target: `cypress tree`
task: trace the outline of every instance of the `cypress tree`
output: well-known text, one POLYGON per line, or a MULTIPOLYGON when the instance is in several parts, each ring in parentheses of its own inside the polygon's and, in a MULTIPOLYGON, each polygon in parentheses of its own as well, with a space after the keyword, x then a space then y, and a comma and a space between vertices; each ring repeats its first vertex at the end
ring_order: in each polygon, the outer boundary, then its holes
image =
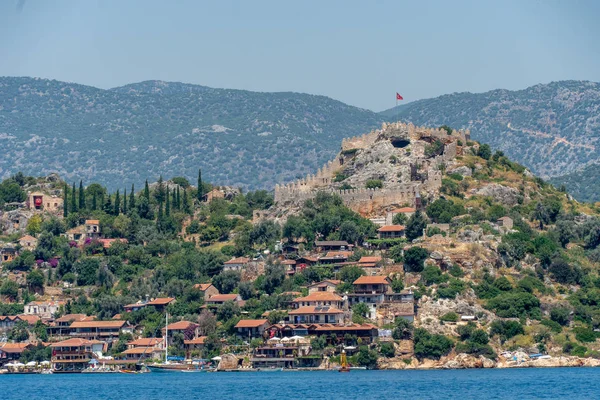
POLYGON ((127 212, 127 202, 128 198, 127 197, 127 192, 125 187, 124 191, 123 200, 123 213, 126 214, 127 212))
POLYGON ((97 202, 96 193, 94 190, 92 198, 92 209, 94 212, 97 208, 97 202))
POLYGON ((161 174, 157 182, 157 186, 154 195, 156 199, 159 203, 164 203, 165 199, 165 193, 166 193, 165 189, 165 185, 163 179, 161 174))
POLYGON ((177 209, 180 210, 181 210, 181 205, 180 190, 180 186, 177 186, 176 201, 177 205, 177 209))
POLYGON ((198 188, 197 193, 197 198, 198 202, 202 202, 203 194, 203 187, 202 180, 201 169, 199 169, 198 174, 198 180, 197 184, 198 188))
POLYGON ((68 187, 65 181, 63 192, 63 216, 65 219, 68 215, 68 187))
POLYGON ((186 189, 183 189, 183 193, 182 204, 183 210, 185 213, 189 213, 190 212, 188 200, 187 191, 186 189))
POLYGON ((106 202, 105 202, 103 207, 103 211, 110 215, 113 214, 114 210, 113 205, 112 207, 111 195, 109 194, 108 193, 106 202))
POLYGON ((75 182, 74 182, 72 186, 71 201, 71 212, 77 212, 76 192, 75 182))
POLYGON ((131 210, 135 209, 135 197, 134 184, 132 184, 129 199, 129 209, 131 210))
POLYGON ((158 207, 157 224, 157 230, 162 231, 163 212, 163 206, 162 202, 160 202, 158 207))
POLYGON ((175 210, 179 207, 177 207, 177 202, 176 191, 174 188, 172 192, 171 206, 173 210, 175 210))
POLYGON ((82 180, 80 180, 79 191, 79 208, 80 210, 84 210, 86 209, 85 200, 85 195, 83 187, 82 180))
POLYGON ((170 216, 170 199, 169 192, 169 188, 167 185, 166 192, 166 201, 165 212, 165 216, 168 217, 170 216))
POLYGON ((145 182, 144 195, 148 201, 148 204, 150 201, 150 194, 149 187, 147 179, 145 182))
POLYGON ((114 215, 117 216, 119 215, 120 211, 120 196, 119 191, 118 189, 115 196, 114 211, 114 215))

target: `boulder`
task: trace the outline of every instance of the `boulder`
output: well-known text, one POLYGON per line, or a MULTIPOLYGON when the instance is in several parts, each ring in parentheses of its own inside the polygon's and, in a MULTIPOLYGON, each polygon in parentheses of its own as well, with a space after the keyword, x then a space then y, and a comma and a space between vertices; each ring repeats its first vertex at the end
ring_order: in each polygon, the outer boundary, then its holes
POLYGON ((518 190, 513 188, 498 184, 493 183, 485 186, 481 188, 476 192, 479 195, 492 197, 496 201, 504 205, 509 206, 515 206, 518 202, 519 194, 518 190))
POLYGON ((239 361, 238 362, 238 357, 232 354, 226 354, 222 355, 217 368, 218 370, 222 370, 237 369, 239 361))
POLYGON ((471 176, 472 176, 472 169, 466 166, 462 166, 447 171, 448 174, 458 174, 464 177, 471 176))

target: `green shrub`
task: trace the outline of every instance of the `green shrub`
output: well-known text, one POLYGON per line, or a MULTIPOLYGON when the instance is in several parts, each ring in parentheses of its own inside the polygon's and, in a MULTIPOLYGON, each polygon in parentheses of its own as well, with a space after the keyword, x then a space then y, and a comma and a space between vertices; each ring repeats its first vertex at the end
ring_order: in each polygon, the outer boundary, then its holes
POLYGON ((365 186, 366 186, 367 189, 379 189, 383 188, 383 181, 379 179, 372 179, 367 181, 365 186))
POLYGON ((380 347, 379 352, 381 356, 385 357, 390 358, 394 357, 395 353, 395 349, 393 343, 383 343, 380 347))
POLYGON ((421 274, 421 278, 423 282, 427 285, 438 284, 448 281, 448 276, 445 274, 443 274, 440 268, 436 266, 428 265, 423 270, 421 274))
POLYGON ((453 312, 448 312, 440 317, 440 320, 443 321, 452 322, 456 322, 459 320, 459 316, 457 313, 453 312))
POLYGON ((585 327, 577 327, 573 329, 573 333, 574 333, 577 340, 583 343, 590 343, 595 342, 597 338, 597 334, 592 329, 585 327))
POLYGON ((518 318, 522 316, 528 316, 535 319, 541 317, 540 304, 539 299, 529 293, 522 292, 520 293, 503 293, 487 301, 487 308, 494 311, 499 317, 506 318, 518 318))
POLYGON ((569 324, 569 317, 571 310, 567 308, 563 307, 556 307, 551 310, 550 315, 550 319, 555 322, 563 326, 565 326, 569 324))
POLYGON ((497 320, 492 322, 490 326, 490 333, 492 336, 496 335, 500 337, 503 342, 511 338, 520 334, 524 334, 524 329, 521 323, 517 321, 507 321, 497 320))
POLYGON ((558 323, 552 320, 547 319, 543 319, 541 322, 541 324, 549 328, 550 328, 551 331, 555 333, 560 333, 562 330, 562 326, 558 323))
POLYGON ((465 283, 460 280, 452 278, 449 282, 441 285, 440 286, 437 291, 437 295, 441 298, 455 298, 457 294, 463 293, 466 287, 465 283))
POLYGON ((449 274, 453 276, 453 277, 460 278, 464 276, 464 273, 460 266, 457 264, 453 264, 448 270, 449 274))
POLYGON ((419 359, 429 358, 430 359, 438 359, 452 351, 453 343, 450 339, 443 335, 435 334, 431 334, 423 328, 419 328, 415 330, 414 339, 414 354, 419 359))

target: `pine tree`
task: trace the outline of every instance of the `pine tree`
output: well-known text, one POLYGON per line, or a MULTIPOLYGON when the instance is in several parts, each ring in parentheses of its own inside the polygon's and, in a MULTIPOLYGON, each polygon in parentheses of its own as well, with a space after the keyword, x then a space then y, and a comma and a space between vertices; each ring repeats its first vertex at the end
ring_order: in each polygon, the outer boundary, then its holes
POLYGON ((176 197, 177 209, 180 210, 181 210, 181 205, 180 190, 180 186, 177 186, 177 192, 176 197))
POLYGON ((86 209, 85 200, 85 194, 84 192, 82 180, 80 180, 79 191, 79 208, 80 210, 84 210, 86 209))
POLYGON ((123 213, 126 214, 127 214, 127 202, 128 198, 127 197, 127 192, 125 187, 124 191, 123 200, 123 213))
POLYGON ((92 209, 94 212, 97 208, 97 202, 96 193, 94 190, 92 198, 92 209))
POLYGON ((407 223, 405 233, 407 238, 411 241, 423 235, 423 231, 427 225, 427 221, 420 210, 417 210, 411 217, 407 223))
POLYGON ((63 216, 65 219, 68 215, 68 186, 65 182, 63 192, 63 216))
POLYGON ((134 210, 136 206, 135 201, 135 197, 134 184, 132 184, 129 199, 129 208, 130 210, 134 210))
POLYGON ((184 189, 183 190, 182 207, 184 212, 186 213, 190 213, 187 191, 188 190, 184 189))
POLYGON ((198 202, 202 202, 203 194, 203 185, 202 180, 201 169, 199 169, 198 174, 198 178, 197 187, 198 185, 197 194, 197 198, 198 202))
POLYGON ((166 192, 166 201, 165 212, 165 216, 168 217, 170 216, 170 202, 169 189, 167 185, 166 192))
POLYGON ((72 186, 71 201, 71 212, 75 213, 77 211, 76 192, 75 181, 72 186))
POLYGON ((144 195, 148 201, 148 204, 150 201, 150 194, 149 187, 147 179, 145 182, 144 195))
POLYGON ((114 215, 117 216, 119 215, 120 211, 120 194, 118 189, 115 196, 114 211, 114 215))

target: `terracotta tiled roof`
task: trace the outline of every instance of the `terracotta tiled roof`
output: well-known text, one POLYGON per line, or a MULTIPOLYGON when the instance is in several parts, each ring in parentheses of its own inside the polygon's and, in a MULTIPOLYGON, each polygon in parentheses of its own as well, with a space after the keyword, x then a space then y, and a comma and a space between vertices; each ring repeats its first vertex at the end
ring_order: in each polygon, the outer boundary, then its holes
POLYGON ((412 213, 416 212, 416 209, 411 207, 401 207, 403 208, 398 208, 391 211, 394 213, 412 213))
POLYGON ((347 258, 353 255, 353 252, 349 251, 330 251, 326 253, 326 257, 330 257, 347 258))
POLYGON ((57 347, 77 347, 87 345, 103 343, 105 342, 103 342, 95 340, 89 340, 78 338, 72 338, 63 341, 51 344, 50 347, 56 348, 57 347))
POLYGON ((269 324, 267 319, 253 319, 251 320, 241 320, 236 324, 235 328, 257 328, 265 324, 269 324))
POLYGON ((165 340, 162 338, 141 338, 127 343, 127 345, 138 347, 150 347, 155 346, 163 342, 165 340))
POLYGON ((202 284, 198 284, 194 285, 194 288, 199 289, 201 291, 205 291, 213 284, 209 283, 204 283, 202 284))
POLYGON ((296 315, 317 314, 343 314, 343 311, 331 306, 304 306, 289 312, 288 315, 296 315))
POLYGON ((280 264, 285 265, 296 265, 297 262, 294 260, 286 259, 280 262, 282 263, 280 264))
POLYGON ((390 284, 390 279, 386 276, 362 276, 353 282, 354 285, 361 284, 390 284))
POLYGON ((86 220, 85 223, 87 225, 99 225, 100 223, 100 221, 98 220, 86 220))
POLYGON ((154 347, 136 347, 134 348, 128 349, 122 352, 121 354, 140 354, 138 355, 146 354, 150 354, 157 351, 163 351, 160 349, 158 349, 154 347))
POLYGON ((34 237, 30 235, 26 235, 22 237, 17 241, 36 241, 38 240, 34 237))
POLYGON ((117 320, 119 321, 76 321, 71 324, 69 328, 119 328, 123 327, 126 323, 126 321, 117 320))
POLYGON ((103 246, 103 248, 107 249, 111 247, 115 242, 128 243, 128 240, 124 238, 114 238, 110 239, 97 239, 103 246))
POLYGON ((289 291, 285 292, 282 292, 281 295, 286 296, 301 296, 302 294, 301 292, 293 291, 289 291))
POLYGON ((317 331, 343 331, 370 330, 377 329, 376 325, 368 324, 357 324, 341 325, 326 324, 317 326, 314 330, 317 331))
POLYGON ((325 280, 323 281, 314 283, 314 284, 308 286, 311 287, 316 287, 335 286, 341 284, 341 280, 325 280))
POLYGON ((29 343, 0 343, 0 352, 15 354, 16 353, 21 353, 27 348, 33 345, 29 343))
POLYGON ((189 328, 195 329, 198 325, 189 321, 180 321, 168 325, 167 328, 169 330, 184 330, 191 329, 189 328))
POLYGON ((387 225, 378 229, 378 232, 398 232, 403 231, 405 230, 405 226, 401 225, 387 225))
POLYGON ((361 258, 358 263, 377 263, 381 261, 382 260, 381 257, 377 256, 366 256, 361 258))
POLYGON ((96 316, 92 316, 88 317, 87 315, 83 314, 67 314, 55 320, 55 322, 71 322, 75 321, 94 320, 96 316))
POLYGON ((245 264, 249 262, 250 260, 249 258, 243 257, 237 257, 239 258, 234 258, 224 263, 225 265, 232 264, 245 264))
POLYGON ((30 325, 35 325, 37 321, 41 320, 40 319, 40 317, 36 315, 31 315, 21 314, 17 316, 22 320, 25 321, 30 325))
POLYGON ((159 305, 167 305, 174 301, 175 299, 176 298, 172 298, 166 297, 168 298, 157 298, 147 303, 146 305, 152 306, 159 305))
POLYGON ((339 302, 343 300, 342 297, 332 292, 323 291, 321 292, 315 292, 311 293, 306 296, 294 299, 294 302, 304 302, 325 301, 334 301, 339 302))
POLYGON ((206 336, 202 336, 197 338, 189 340, 184 340, 184 344, 187 345, 199 345, 197 344, 203 345, 205 342, 207 338, 206 336))
POLYGON ((211 302, 218 302, 235 301, 237 300, 239 295, 235 294, 219 294, 211 297, 206 301, 211 302))

